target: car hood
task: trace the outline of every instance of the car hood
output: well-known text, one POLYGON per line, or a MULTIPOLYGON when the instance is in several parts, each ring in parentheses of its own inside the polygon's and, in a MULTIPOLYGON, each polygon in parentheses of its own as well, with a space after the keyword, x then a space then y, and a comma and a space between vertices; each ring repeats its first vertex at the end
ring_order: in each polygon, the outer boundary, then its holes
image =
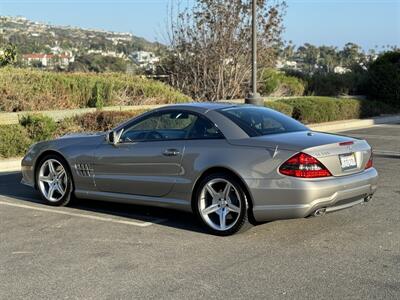
POLYGON ((43 141, 35 144, 33 148, 40 151, 49 150, 55 150, 57 151, 69 146, 78 144, 83 146, 88 145, 95 145, 105 140, 105 132, 99 132, 91 133, 76 133, 68 134, 52 140, 43 141))
POLYGON ((106 134, 103 132, 81 132, 79 133, 73 133, 64 135, 58 138, 58 139, 62 139, 79 138, 84 138, 96 136, 102 136, 106 134))
POLYGON ((316 147, 318 146, 349 141, 355 141, 356 139, 350 137, 320 132, 310 131, 299 131, 297 132, 293 132, 278 134, 274 134, 249 138, 245 139, 236 140, 232 140, 228 141, 232 144, 237 145, 260 147, 273 148, 278 147, 279 149, 283 149, 293 151, 300 151, 304 149, 316 147))

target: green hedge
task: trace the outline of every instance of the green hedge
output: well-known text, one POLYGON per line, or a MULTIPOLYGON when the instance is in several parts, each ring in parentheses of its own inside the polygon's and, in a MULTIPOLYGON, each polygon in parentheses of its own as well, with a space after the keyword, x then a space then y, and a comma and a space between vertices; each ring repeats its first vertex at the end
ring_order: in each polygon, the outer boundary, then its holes
POLYGON ((267 68, 262 70, 260 78, 260 82, 259 89, 260 94, 264 96, 268 96, 268 95, 281 97, 286 96, 302 96, 304 92, 305 88, 305 83, 300 79, 296 77, 287 75, 284 73, 271 68, 267 68))
POLYGON ((393 113, 395 112, 392 107, 375 101, 355 99, 346 99, 323 97, 301 97, 303 98, 298 98, 277 100, 278 103, 282 103, 293 107, 292 117, 304 123, 317 123, 341 120, 365 118, 387 113, 393 113))
POLYGON ((84 114, 63 120, 59 125, 64 127, 73 126, 71 127, 77 126, 83 131, 105 131, 111 129, 115 127, 119 124, 142 113, 143 113, 147 110, 136 110, 132 111, 102 111, 91 113, 84 114), (67 123, 68 125, 64 125, 67 123))
POLYGON ((144 110, 135 110, 133 111, 101 111, 80 115, 65 119, 57 123, 49 117, 41 115, 29 115, 25 116, 20 120, 20 124, 12 125, 0 125, 0 157, 4 158, 20 156, 24 155, 31 144, 40 141, 52 139, 69 133, 82 132, 105 131, 112 128, 125 121, 144 112, 144 110))
POLYGON ((293 106, 292 106, 288 104, 276 101, 265 101, 264 104, 264 106, 268 108, 273 109, 289 116, 292 116, 293 112, 293 106))
POLYGON ((26 115, 21 118, 20 123, 23 127, 25 127, 30 138, 31 139, 36 142, 53 138, 55 132, 57 128, 57 123, 51 118, 47 116, 39 115, 26 115))
POLYGON ((5 158, 23 156, 29 147, 33 142, 29 137, 27 130, 23 127, 19 124, 15 125, 0 125, 0 157, 5 158))

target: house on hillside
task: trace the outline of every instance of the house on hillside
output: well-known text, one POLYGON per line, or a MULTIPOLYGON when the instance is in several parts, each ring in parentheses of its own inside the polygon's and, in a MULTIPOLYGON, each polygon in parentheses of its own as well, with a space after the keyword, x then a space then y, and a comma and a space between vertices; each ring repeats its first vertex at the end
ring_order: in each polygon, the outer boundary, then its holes
POLYGON ((340 66, 336 66, 334 69, 334 73, 340 74, 344 74, 352 71, 348 68, 347 68, 340 66))
POLYGON ((276 68, 279 69, 286 69, 295 70, 299 70, 298 63, 296 61, 284 60, 278 60, 276 63, 276 68))
POLYGON ((64 68, 68 67, 68 65, 74 61, 74 57, 69 54, 70 53, 54 54, 46 54, 36 53, 33 53, 29 54, 23 54, 22 56, 22 60, 26 65, 31 66, 37 66, 47 68, 53 68, 57 67, 64 68))
POLYGON ((160 58, 157 56, 152 52, 146 51, 134 51, 136 52, 132 52, 130 56, 131 58, 139 67, 149 69, 153 69, 158 62, 159 64, 160 58))
POLYGON ((123 52, 110 51, 106 51, 93 49, 90 49, 86 52, 89 54, 98 54, 104 56, 120 58, 124 58, 124 56, 125 56, 123 52))

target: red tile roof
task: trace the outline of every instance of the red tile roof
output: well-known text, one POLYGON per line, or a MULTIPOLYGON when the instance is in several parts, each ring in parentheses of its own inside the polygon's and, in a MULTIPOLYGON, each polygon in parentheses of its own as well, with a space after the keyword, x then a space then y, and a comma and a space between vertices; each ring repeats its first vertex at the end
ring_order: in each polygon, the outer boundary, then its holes
POLYGON ((22 55, 24 59, 42 59, 46 58, 47 59, 51 59, 56 57, 61 58, 70 58, 70 56, 66 54, 62 54, 58 55, 50 54, 32 53, 30 54, 24 54, 22 55))
POLYGON ((30 59, 28 58, 35 59, 52 58, 55 56, 52 54, 43 54, 37 53, 33 53, 31 54, 23 54, 23 58, 30 59))

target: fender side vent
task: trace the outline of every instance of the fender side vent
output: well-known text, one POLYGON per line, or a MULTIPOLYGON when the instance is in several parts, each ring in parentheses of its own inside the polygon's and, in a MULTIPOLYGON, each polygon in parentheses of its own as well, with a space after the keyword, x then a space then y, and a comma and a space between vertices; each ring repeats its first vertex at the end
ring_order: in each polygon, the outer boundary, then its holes
POLYGON ((93 169, 91 165, 92 164, 81 163, 83 164, 76 164, 75 167, 76 170, 79 175, 84 177, 88 177, 93 176, 93 169))

